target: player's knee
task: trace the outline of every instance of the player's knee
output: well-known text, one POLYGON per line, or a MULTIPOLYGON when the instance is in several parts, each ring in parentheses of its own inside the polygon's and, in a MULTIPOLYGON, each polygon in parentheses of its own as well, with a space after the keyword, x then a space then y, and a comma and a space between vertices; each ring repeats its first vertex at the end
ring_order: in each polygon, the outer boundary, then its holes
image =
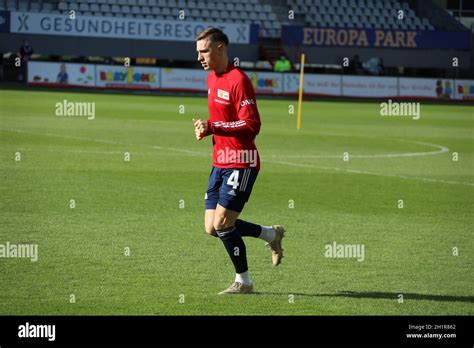
POLYGON ((208 235, 213 236, 217 236, 216 231, 213 225, 211 223, 210 225, 206 224, 205 227, 205 231, 208 235))
POLYGON ((224 216, 220 217, 216 217, 214 220, 213 224, 213 228, 216 230, 222 230, 231 227, 229 219, 225 219, 227 218, 224 216))

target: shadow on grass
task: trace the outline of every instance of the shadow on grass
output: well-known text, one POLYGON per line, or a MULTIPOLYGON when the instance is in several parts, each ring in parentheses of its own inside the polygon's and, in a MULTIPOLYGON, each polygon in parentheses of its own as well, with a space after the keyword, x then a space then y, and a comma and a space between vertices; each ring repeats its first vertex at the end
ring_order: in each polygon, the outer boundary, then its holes
POLYGON ((383 292, 363 292, 343 291, 332 294, 314 294, 293 292, 289 291, 288 293, 262 292, 253 292, 257 295, 282 295, 287 296, 291 294, 295 296, 312 297, 339 297, 356 298, 387 299, 398 300, 398 295, 402 294, 404 300, 424 300, 446 302, 463 302, 474 303, 474 296, 463 296, 441 295, 437 295, 413 293, 407 293, 401 292, 397 293, 383 292))

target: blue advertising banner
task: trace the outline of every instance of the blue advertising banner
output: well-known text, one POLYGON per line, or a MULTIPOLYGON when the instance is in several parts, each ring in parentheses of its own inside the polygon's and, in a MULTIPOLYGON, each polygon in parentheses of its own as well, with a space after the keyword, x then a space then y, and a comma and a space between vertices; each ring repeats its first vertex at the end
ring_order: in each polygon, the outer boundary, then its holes
POLYGON ((10 13, 7 11, 0 11, 0 32, 2 33, 6 33, 10 32, 10 13))
POLYGON ((451 49, 470 50, 470 31, 451 32, 429 31, 394 30, 372 29, 325 28, 319 28, 295 26, 283 26, 282 31, 282 41, 284 45, 293 46, 309 46, 320 47, 324 46, 341 47, 389 48, 407 48, 430 49, 451 49))
POLYGON ((11 12, 11 32, 15 33, 71 36, 94 37, 121 39, 152 40, 179 41, 193 41, 199 32, 210 26, 218 27, 226 33, 231 43, 247 44, 256 39, 254 32, 258 32, 258 28, 253 27, 249 24, 200 22, 180 20, 154 20, 129 18, 87 16, 77 15, 73 18, 66 14, 33 13, 23 12, 11 12))

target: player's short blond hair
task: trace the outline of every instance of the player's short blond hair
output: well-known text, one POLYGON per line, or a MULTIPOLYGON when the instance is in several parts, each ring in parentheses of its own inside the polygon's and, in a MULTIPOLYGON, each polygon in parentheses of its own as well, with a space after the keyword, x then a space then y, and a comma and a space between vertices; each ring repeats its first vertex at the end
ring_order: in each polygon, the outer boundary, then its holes
POLYGON ((211 27, 208 28, 204 30, 196 36, 196 41, 202 40, 204 39, 208 39, 213 43, 224 43, 225 47, 229 45, 229 41, 227 35, 221 30, 217 28, 211 27))

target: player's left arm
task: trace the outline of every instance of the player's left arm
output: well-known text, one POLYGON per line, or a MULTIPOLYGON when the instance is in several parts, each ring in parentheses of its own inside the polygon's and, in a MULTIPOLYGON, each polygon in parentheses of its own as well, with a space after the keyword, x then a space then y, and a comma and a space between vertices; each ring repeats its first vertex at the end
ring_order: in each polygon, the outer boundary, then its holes
POLYGON ((245 136, 254 137, 259 133, 261 124, 254 91, 253 87, 249 79, 244 77, 234 85, 232 91, 232 101, 234 104, 236 109, 238 120, 230 122, 216 121, 211 122, 209 119, 207 122, 207 132, 221 136, 245 136))

